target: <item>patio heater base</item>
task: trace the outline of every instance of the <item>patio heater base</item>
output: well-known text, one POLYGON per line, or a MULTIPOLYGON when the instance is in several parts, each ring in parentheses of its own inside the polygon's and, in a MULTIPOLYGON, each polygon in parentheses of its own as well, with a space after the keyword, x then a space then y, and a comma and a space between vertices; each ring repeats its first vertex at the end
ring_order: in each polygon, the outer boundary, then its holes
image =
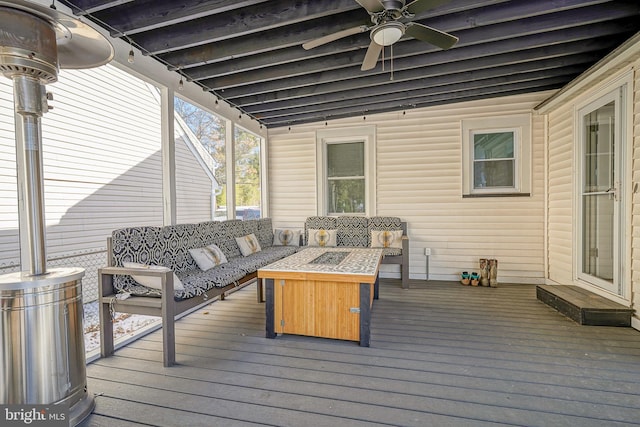
POLYGON ((19 272, 0 276, 0 327, 2 331, 3 351, 0 355, 0 404, 13 405, 36 404, 69 406, 70 425, 76 425, 94 409, 94 399, 87 393, 84 338, 82 323, 83 311, 81 285, 84 269, 76 268, 50 269, 47 274, 34 276, 19 272))

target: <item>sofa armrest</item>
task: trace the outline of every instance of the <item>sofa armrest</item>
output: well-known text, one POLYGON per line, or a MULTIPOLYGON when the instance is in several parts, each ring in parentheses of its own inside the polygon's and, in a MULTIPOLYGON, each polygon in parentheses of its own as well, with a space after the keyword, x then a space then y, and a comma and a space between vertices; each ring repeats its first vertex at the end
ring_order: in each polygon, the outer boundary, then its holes
MULTIPOLYGON (((173 272, 170 268, 164 267, 151 269, 145 268, 108 267, 99 268, 99 277, 103 278, 103 275, 107 275, 111 276, 116 275, 133 275, 159 277, 161 278, 161 284, 163 297, 166 293, 173 295, 174 291, 173 272)), ((108 296, 117 293, 113 286, 112 280, 107 283, 111 286, 107 286, 101 279, 100 296, 108 296)))
MULTIPOLYGON (((113 286, 113 275, 136 275, 160 277, 162 290, 160 313, 163 323, 163 363, 165 367, 170 366, 175 362, 175 330, 174 326, 176 309, 175 305, 174 294, 173 271, 165 267, 152 270, 143 268, 107 267, 98 269, 101 331, 101 354, 104 358, 114 353, 113 327, 110 310, 115 290, 113 286)), ((152 313, 140 313, 152 315, 152 313)))

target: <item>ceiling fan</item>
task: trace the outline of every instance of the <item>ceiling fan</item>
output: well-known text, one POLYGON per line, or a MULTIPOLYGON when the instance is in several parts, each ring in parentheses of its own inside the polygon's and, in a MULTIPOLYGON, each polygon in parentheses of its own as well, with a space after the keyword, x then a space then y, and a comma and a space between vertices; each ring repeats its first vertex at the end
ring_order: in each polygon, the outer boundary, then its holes
POLYGON ((404 0, 355 0, 369 13, 373 26, 362 25, 333 33, 305 43, 302 45, 304 49, 308 50, 351 35, 369 31, 371 40, 361 67, 362 71, 374 69, 382 51, 385 46, 391 46, 399 40, 405 34, 443 49, 449 49, 457 43, 458 38, 445 32, 427 26, 422 24, 410 21, 415 15, 438 6, 452 0, 415 0, 408 3, 404 0), (401 22, 408 19, 408 22, 401 22))

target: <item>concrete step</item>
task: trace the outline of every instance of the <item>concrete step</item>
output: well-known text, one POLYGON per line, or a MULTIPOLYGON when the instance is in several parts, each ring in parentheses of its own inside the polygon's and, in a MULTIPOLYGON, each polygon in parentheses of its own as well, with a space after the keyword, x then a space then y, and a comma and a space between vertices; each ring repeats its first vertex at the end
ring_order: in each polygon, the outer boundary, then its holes
POLYGON ((634 310, 612 301, 580 287, 572 285, 538 285, 536 288, 537 299, 550 306, 571 319, 582 325, 601 326, 631 326, 631 320, 634 310))

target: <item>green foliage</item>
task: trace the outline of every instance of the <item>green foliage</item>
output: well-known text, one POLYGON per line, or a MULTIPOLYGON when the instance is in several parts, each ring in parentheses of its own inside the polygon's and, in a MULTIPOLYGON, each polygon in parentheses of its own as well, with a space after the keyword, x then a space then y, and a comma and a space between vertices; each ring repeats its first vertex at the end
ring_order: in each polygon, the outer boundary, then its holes
POLYGON ((236 187, 236 206, 260 206, 260 138, 254 134, 237 127, 236 126, 234 134, 235 149, 236 187))

